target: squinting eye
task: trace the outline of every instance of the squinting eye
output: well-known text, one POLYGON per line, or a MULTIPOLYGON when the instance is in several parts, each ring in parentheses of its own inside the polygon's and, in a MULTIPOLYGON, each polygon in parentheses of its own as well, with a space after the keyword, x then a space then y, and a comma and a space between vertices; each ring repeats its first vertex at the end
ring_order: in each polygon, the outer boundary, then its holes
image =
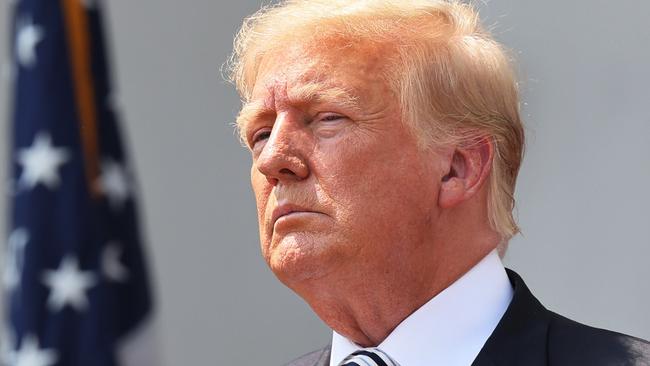
POLYGON ((344 118, 342 115, 333 114, 329 114, 320 119, 323 121, 333 121, 344 118))
POLYGON ((252 139, 252 143, 254 146, 257 142, 268 139, 270 137, 271 131, 267 129, 263 129, 265 130, 261 130, 256 133, 255 134, 252 139))

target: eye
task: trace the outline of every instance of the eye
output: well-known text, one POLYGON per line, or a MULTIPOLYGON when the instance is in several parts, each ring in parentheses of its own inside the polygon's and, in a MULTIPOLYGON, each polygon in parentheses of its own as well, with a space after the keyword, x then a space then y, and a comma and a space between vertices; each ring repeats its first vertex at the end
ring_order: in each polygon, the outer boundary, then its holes
POLYGON ((345 118, 344 116, 337 114, 329 113, 324 115, 323 115, 320 120, 323 121, 334 121, 339 120, 345 118))
POLYGON ((330 112, 326 112, 320 113, 315 117, 312 127, 313 132, 318 136, 322 138, 331 138, 336 136, 346 130, 352 122, 350 118, 341 114, 330 112))
POLYGON ((251 140, 251 145, 255 145, 259 142, 265 140, 269 138, 271 133, 271 129, 265 128, 255 132, 251 140))

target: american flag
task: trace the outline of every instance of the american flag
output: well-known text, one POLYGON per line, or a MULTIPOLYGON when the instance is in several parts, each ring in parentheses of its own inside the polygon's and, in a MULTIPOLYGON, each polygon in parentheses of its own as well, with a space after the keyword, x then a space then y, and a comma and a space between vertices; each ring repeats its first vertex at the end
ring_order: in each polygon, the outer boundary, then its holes
POLYGON ((143 360, 127 360, 129 352, 140 357, 148 351, 140 349, 128 351, 129 344, 137 339, 151 321, 152 299, 134 201, 135 184, 118 127, 113 103, 99 1, 95 0, 15 0, 12 5, 12 26, 11 37, 13 106, 11 136, 11 200, 8 243, 3 277, 7 314, 3 339, 2 362, 12 366, 110 366, 130 364, 146 365, 143 360))

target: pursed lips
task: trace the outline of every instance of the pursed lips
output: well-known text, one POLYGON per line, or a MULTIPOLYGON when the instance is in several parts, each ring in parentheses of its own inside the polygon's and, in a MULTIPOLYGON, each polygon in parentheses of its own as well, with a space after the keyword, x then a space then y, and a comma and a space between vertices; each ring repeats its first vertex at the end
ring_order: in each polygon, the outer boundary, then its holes
POLYGON ((275 225, 276 221, 282 217, 290 214, 299 212, 310 213, 320 213, 320 212, 305 208, 305 207, 293 204, 280 204, 273 210, 271 220, 271 225, 275 225))

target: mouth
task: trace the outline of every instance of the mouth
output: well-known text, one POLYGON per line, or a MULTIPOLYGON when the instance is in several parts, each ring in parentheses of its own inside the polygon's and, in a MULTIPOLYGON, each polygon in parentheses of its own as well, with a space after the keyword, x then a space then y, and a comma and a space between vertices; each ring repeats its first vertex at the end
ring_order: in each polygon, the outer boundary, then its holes
POLYGON ((280 204, 273 210, 271 220, 271 224, 274 225, 280 218, 294 214, 303 213, 320 213, 318 212, 298 205, 290 204, 280 204))

